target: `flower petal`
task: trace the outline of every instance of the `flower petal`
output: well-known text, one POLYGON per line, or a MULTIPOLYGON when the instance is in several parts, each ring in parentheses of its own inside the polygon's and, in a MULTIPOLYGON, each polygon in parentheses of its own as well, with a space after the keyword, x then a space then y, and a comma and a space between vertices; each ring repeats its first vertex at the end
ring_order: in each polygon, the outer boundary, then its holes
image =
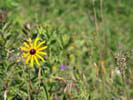
POLYGON ((39 43, 37 47, 38 48, 46 42, 44 41, 43 41, 39 43))
POLYGON ((30 66, 33 67, 34 63, 34 56, 33 58, 34 55, 31 56, 30 66))
POLYGON ((30 48, 29 44, 25 42, 24 41, 24 46, 28 48, 30 48))
POLYGON ((31 59, 31 55, 28 55, 28 58, 26 60, 26 64, 28 64, 30 59, 31 59))
POLYGON ((36 56, 34 56, 34 58, 37 64, 40 66, 40 64, 36 56))
POLYGON ((47 53, 45 52, 37 52, 38 54, 47 55, 47 53))
POLYGON ((35 47, 32 47, 36 49, 37 47, 37 43, 39 40, 39 38, 36 38, 33 45, 35 47))
POLYGON ((25 53, 20 56, 23 58, 25 58, 29 55, 25 53))
POLYGON ((33 46, 31 38, 30 38, 27 40, 31 48, 33 46))
POLYGON ((21 50, 25 51, 29 51, 30 49, 31 48, 21 47, 21 50))
POLYGON ((38 48, 38 51, 41 51, 46 49, 48 47, 46 46, 45 46, 41 48, 38 48))
POLYGON ((31 43, 32 43, 32 39, 30 37, 27 41, 31 43))
POLYGON ((44 63, 45 61, 43 57, 42 57, 38 54, 35 55, 42 60, 44 63))

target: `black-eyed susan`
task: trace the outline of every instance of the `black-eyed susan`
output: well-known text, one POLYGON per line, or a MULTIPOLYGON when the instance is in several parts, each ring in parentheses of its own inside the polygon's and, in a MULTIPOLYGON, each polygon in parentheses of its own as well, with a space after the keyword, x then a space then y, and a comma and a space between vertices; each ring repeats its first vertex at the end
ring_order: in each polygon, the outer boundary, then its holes
POLYGON ((44 58, 42 57, 48 54, 44 51, 47 47, 46 44, 44 47, 45 41, 39 42, 39 38, 36 38, 34 42, 33 43, 31 39, 27 39, 29 40, 26 42, 24 42, 23 46, 21 48, 22 52, 23 50, 24 52, 22 55, 23 58, 25 58, 25 63, 28 64, 30 63, 30 66, 34 67, 32 66, 34 66, 34 62, 36 62, 36 64, 40 66, 40 60, 43 62, 45 62, 44 58))

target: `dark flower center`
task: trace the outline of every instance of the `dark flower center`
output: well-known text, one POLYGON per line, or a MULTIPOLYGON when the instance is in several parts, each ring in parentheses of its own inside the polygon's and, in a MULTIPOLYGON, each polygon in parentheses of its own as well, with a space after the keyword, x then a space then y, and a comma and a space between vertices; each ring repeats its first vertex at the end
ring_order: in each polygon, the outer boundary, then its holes
POLYGON ((31 55, 33 55, 37 52, 36 51, 35 49, 31 49, 30 52, 31 55))

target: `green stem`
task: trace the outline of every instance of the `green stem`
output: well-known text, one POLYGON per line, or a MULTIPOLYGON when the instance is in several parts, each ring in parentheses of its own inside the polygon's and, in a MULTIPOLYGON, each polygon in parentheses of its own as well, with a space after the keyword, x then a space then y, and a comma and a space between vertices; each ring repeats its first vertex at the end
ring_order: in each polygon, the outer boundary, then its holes
POLYGON ((43 83, 43 88, 44 88, 47 100, 49 100, 48 96, 48 92, 45 85, 43 83))
POLYGON ((25 67, 24 65, 24 68, 22 68, 24 76, 26 82, 28 95, 28 99, 31 100, 29 88, 29 84, 28 84, 26 75, 25 70, 26 65, 25 67))

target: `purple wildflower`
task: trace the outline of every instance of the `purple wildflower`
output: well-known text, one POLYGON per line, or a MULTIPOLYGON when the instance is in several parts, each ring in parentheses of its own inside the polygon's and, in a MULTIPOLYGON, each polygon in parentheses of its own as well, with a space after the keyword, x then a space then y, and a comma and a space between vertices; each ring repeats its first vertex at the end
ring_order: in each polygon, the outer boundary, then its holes
POLYGON ((63 65, 61 67, 60 65, 60 70, 64 71, 65 70, 67 69, 67 66, 63 65))

